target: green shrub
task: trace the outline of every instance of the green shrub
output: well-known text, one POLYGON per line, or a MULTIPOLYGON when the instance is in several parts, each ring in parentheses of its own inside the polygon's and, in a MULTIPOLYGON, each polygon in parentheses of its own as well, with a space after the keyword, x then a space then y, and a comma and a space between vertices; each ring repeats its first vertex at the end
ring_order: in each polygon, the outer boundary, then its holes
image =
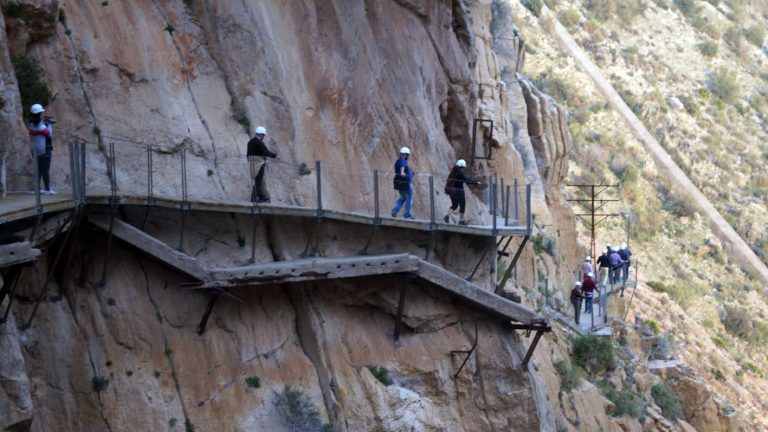
POLYGON ((543 1, 541 0, 523 0, 523 5, 528 9, 537 17, 539 17, 543 8, 543 1))
POLYGON ((636 17, 641 14, 647 7, 645 1, 641 0, 587 0, 585 6, 591 17, 599 21, 606 21, 616 14, 624 23, 629 23, 636 17))
POLYGON ((195 430, 195 428, 193 424, 189 418, 185 418, 185 432, 194 432, 195 430))
POLYGON ((571 28, 578 24, 580 20, 580 16, 577 10, 573 9, 572 7, 561 12, 558 17, 562 25, 568 28, 571 28))
POLYGON ((50 91, 43 79, 44 73, 37 60, 32 57, 26 55, 12 56, 12 62, 14 67, 14 71, 18 82, 18 86, 21 99, 24 116, 27 118, 29 110, 32 104, 38 103, 44 106, 48 105, 52 96, 50 91))
POLYGON ((321 430, 328 427, 322 424, 320 416, 310 398, 304 394, 301 390, 293 389, 289 386, 285 386, 281 392, 276 394, 275 404, 278 411, 281 415, 291 431, 301 431, 312 432, 321 430))
POLYGON ((393 381, 389 375, 388 371, 384 367, 380 366, 377 367, 369 366, 368 369, 377 380, 385 386, 389 386, 393 384, 393 381))
POLYGON ((620 391, 617 390, 614 384, 606 379, 600 379, 594 383, 601 393, 614 404, 614 409, 611 415, 615 417, 627 415, 637 418, 644 416, 646 411, 646 405, 640 396, 627 387, 620 391))
POLYGON ((652 386, 651 393, 655 404, 662 410, 662 414, 667 418, 671 420, 682 418, 683 414, 681 398, 672 388, 664 384, 656 384, 652 386))
POLYGON ((717 42, 711 41, 705 41, 698 45, 699 49, 704 56, 712 58, 717 56, 718 52, 718 46, 717 42))
POLYGON ((696 4, 696 0, 674 0, 674 3, 677 7, 684 15, 688 17, 692 17, 697 16, 700 12, 700 7, 696 4))
POLYGON ((720 369, 713 369, 712 372, 713 375, 716 380, 723 382, 727 379, 720 369))
POLYGON ((245 382, 248 387, 255 388, 260 388, 261 386, 260 379, 258 376, 254 375, 255 376, 250 376, 245 378, 245 382))
POLYGON ((534 252, 536 255, 540 255, 545 252, 554 257, 556 252, 555 249, 555 241, 547 236, 540 233, 533 236, 532 240, 534 252))
POLYGON ((577 382, 577 369, 570 364, 567 360, 561 360, 554 363, 555 370, 557 371, 560 377, 561 381, 561 390, 565 392, 570 392, 574 387, 577 382))
POLYGON ((650 319, 646 319, 645 321, 644 319, 644 324, 648 326, 654 335, 658 335, 660 330, 658 322, 655 321, 650 319))
POLYGON ((573 362, 583 368, 588 369, 594 372, 604 370, 614 370, 617 366, 617 361, 614 342, 609 338, 587 335, 578 337, 574 342, 573 362))
POLYGON ((754 45, 758 47, 762 47, 765 36, 765 31, 763 27, 759 24, 755 24, 744 31, 745 39, 754 45))

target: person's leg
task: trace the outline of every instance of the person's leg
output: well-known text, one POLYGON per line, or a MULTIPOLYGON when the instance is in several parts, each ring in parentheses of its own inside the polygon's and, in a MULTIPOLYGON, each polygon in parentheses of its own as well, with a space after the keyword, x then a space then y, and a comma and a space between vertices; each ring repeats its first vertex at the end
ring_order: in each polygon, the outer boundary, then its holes
POLYGON ((265 184, 264 180, 266 168, 266 161, 261 166, 256 177, 256 189, 259 200, 265 201, 270 199, 270 197, 265 184))
POLYGON ((399 190, 398 189, 399 197, 397 201, 396 200, 395 206, 391 209, 391 213, 392 217, 396 217, 398 212, 406 201, 407 199, 407 191, 399 190))
POLYGON ((38 164, 39 174, 42 180, 43 185, 45 191, 50 191, 50 176, 49 174, 51 161, 51 157, 46 155, 39 155, 38 158, 38 164))
POLYGON ((410 184, 407 193, 407 195, 405 203, 405 212, 404 217, 406 218, 410 218, 412 217, 411 213, 414 191, 414 189, 412 184, 410 184))
POLYGON ((464 195, 462 195, 458 197, 459 203, 459 224, 460 224, 464 225, 465 223, 464 219, 466 203, 466 199, 464 195))
POLYGON ((625 284, 628 278, 629 268, 629 263, 625 263, 623 266, 623 281, 625 284))
POLYGON ((575 322, 577 325, 579 324, 580 306, 578 299, 572 299, 571 302, 574 309, 574 318, 575 322))
POLYGON ((451 202, 451 206, 450 206, 448 211, 444 217, 444 222, 446 223, 450 223, 450 216, 452 216, 458 206, 458 202, 455 198, 454 196, 450 196, 451 202))

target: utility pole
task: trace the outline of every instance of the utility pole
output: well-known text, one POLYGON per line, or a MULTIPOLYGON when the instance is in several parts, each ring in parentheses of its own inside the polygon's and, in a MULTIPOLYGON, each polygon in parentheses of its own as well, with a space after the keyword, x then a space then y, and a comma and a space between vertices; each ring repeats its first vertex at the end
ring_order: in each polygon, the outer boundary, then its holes
POLYGON ((620 201, 617 199, 598 199, 599 195, 611 188, 618 188, 620 185, 588 184, 579 184, 575 185, 567 185, 567 186, 576 188, 588 194, 588 198, 572 199, 566 200, 569 202, 579 202, 587 209, 588 213, 575 214, 580 217, 587 217, 590 223, 591 235, 590 249, 592 258, 596 256, 595 232, 598 225, 609 217, 614 217, 621 216, 621 214, 605 213, 598 213, 607 203, 620 201))

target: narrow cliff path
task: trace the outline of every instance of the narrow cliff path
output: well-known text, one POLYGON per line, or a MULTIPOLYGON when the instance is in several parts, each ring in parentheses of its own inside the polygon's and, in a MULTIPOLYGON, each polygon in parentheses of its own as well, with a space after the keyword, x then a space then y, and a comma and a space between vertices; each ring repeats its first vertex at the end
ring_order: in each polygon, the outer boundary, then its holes
POLYGON ((597 67, 575 41, 564 26, 562 26, 551 11, 545 7, 541 14, 542 20, 551 22, 551 31, 564 53, 572 57, 585 73, 589 75, 600 92, 610 104, 625 120, 634 135, 644 146, 653 159, 659 172, 668 177, 675 189, 686 191, 690 194, 697 206, 697 209, 708 222, 712 230, 730 250, 730 258, 746 270, 768 289, 768 267, 751 249, 748 245, 723 217, 712 203, 690 180, 653 136, 649 132, 597 67))

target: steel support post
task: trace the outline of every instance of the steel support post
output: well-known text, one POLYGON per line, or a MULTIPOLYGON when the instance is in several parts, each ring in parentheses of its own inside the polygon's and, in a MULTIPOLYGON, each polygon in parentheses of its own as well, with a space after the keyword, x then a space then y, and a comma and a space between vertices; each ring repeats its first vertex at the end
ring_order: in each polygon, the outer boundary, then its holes
POLYGON ((516 262, 519 258, 525 246, 529 239, 529 236, 525 236, 522 241, 515 255, 506 270, 502 279, 502 280, 496 288, 495 293, 500 294, 507 282, 511 274, 512 270, 515 266, 516 262))
POLYGON ((537 345, 540 339, 544 332, 545 331, 541 329, 537 330, 536 334, 523 360, 522 367, 523 369, 527 369, 528 364, 537 345))
POLYGON ((322 193, 321 178, 322 178, 321 173, 321 163, 319 160, 315 162, 316 170, 316 177, 317 199, 317 217, 323 217, 322 193))
POLYGON ((519 223, 520 218, 519 217, 519 202, 518 181, 516 177, 514 180, 514 219, 519 223))
POLYGON ((510 195, 511 189, 510 185, 506 185, 506 197, 504 211, 505 226, 509 226, 509 217, 510 195))
POLYGON ((494 180, 492 187, 492 235, 495 236, 498 234, 497 225, 498 197, 498 187, 497 180, 494 180))
POLYGON ((198 335, 201 335, 204 331, 213 309, 218 300, 220 296, 219 292, 214 291, 210 295, 209 301, 208 302, 203 316, 198 326, 197 331, 198 335))
POLYGON ((468 350, 454 350, 450 351, 451 355, 460 354, 464 354, 466 355, 462 363, 457 371, 452 378, 456 379, 460 373, 475 350, 477 346, 479 338, 478 337, 478 333, 477 322, 475 322, 475 339, 470 349, 468 350))
POLYGON ((429 178, 430 202, 430 231, 436 229, 436 223, 435 208, 434 179, 432 175, 430 175, 429 178))
POLYGON ((527 233, 529 237, 532 232, 532 208, 531 204, 532 200, 532 194, 531 185, 527 183, 526 188, 526 201, 527 233))
POLYGON ((380 218, 379 185, 379 181, 378 170, 373 170, 374 194, 374 224, 378 226, 381 222, 380 218))

